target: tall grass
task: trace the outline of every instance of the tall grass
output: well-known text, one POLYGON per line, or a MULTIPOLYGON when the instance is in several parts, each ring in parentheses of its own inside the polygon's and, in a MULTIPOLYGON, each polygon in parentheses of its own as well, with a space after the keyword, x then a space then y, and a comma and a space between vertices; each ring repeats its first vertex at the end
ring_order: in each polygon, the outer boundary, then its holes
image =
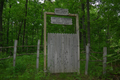
MULTIPOLYGON (((29 55, 17 56, 16 59, 16 64, 14 68, 13 65, 13 58, 8 59, 4 60, 1 60, 0 63, 0 80, 93 80, 91 79, 98 80, 102 80, 102 77, 100 76, 104 76, 102 74, 102 62, 89 62, 88 75, 84 75, 85 69, 85 61, 81 61, 80 64, 80 75, 77 75, 77 73, 66 73, 52 74, 48 72, 49 73, 44 74, 43 67, 44 69, 44 55, 42 54, 40 54, 39 63, 39 71, 40 72, 36 73, 36 55, 29 55)), ((85 59, 85 54, 81 54, 80 58, 85 59)), ((9 55, 5 54, 4 55, 1 55, 0 54, 1 58, 9 55)), ((89 58, 92 59, 94 58, 89 58)))

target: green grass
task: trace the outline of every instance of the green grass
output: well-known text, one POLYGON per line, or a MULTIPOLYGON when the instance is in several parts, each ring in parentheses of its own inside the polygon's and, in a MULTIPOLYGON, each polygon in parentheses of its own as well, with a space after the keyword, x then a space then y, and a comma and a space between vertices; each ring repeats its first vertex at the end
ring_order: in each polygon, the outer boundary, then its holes
MULTIPOLYGON (((79 76, 77 73, 62 73, 54 74, 48 73, 44 74, 43 70, 44 64, 44 55, 42 54, 40 54, 39 65, 39 71, 40 72, 36 73, 36 55, 29 55, 17 56, 16 59, 16 65, 17 66, 13 67, 13 58, 8 59, 4 60, 1 60, 0 63, 0 80, 101 80, 107 80, 107 78, 105 79, 104 78, 104 76, 102 74, 102 62, 89 62, 88 75, 84 75, 85 69, 85 61, 81 61, 80 64, 80 72, 79 76)), ((84 60, 85 58, 85 54, 81 54, 81 56, 84 60)), ((104 75, 108 77, 110 76, 104 75)), ((108 80, 111 80, 109 78, 108 80)))

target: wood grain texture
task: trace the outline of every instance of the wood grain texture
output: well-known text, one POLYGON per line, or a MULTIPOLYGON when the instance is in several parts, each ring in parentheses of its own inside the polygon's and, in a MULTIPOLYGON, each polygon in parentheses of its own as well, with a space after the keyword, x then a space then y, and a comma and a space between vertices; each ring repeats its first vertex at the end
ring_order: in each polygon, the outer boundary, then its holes
POLYGON ((76 31, 78 40, 77 38, 78 45, 77 46, 78 50, 77 48, 78 52, 78 66, 79 70, 78 68, 78 74, 80 74, 80 49, 79 38, 79 34, 80 36, 79 31, 79 17, 77 13, 76 16, 76 31))
POLYGON ((68 9, 55 8, 55 14, 60 15, 68 15, 68 9))
POLYGON ((48 70, 52 73, 57 73, 72 72, 77 72, 78 70, 78 47, 77 34, 64 34, 52 33, 48 33, 48 70))
POLYGON ((44 12, 44 72, 46 72, 46 12, 44 12))
POLYGON ((72 18, 67 18, 55 17, 51 17, 51 24, 61 24, 68 25, 72 25, 72 18))

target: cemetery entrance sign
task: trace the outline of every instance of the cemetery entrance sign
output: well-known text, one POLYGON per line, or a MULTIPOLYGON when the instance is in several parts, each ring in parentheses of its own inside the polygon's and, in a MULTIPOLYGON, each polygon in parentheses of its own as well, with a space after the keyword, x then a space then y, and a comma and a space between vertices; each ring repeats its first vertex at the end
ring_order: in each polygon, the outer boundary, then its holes
POLYGON ((55 8, 55 14, 60 15, 68 15, 68 9, 55 8))
POLYGON ((68 25, 72 25, 72 19, 70 18, 63 18, 55 17, 51 17, 51 23, 54 24, 59 24, 68 25))
MULTIPOLYGON (((78 19, 79 19, 77 14, 68 14, 68 9, 61 9, 57 8, 56 7, 55 12, 44 12, 44 72, 47 72, 48 71, 52 73, 59 73, 63 72, 61 73, 68 72, 76 72, 80 73, 80 59, 79 38, 79 23, 78 19), (48 33, 48 38, 47 42, 48 40, 47 49, 48 49, 47 52, 47 58, 46 55, 46 17, 47 13, 49 15, 57 15, 68 16, 72 16, 76 17, 76 34, 65 34, 61 33, 63 34, 57 33, 48 33), (46 63, 47 61, 47 65, 46 67, 46 63)), ((71 25, 72 25, 72 18, 67 18, 55 17, 51 17, 51 23, 54 24, 71 25)))

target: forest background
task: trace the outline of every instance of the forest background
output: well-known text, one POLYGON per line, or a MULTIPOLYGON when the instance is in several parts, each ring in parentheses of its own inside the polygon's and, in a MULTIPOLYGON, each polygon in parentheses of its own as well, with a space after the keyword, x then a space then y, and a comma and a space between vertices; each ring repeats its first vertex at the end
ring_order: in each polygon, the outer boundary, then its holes
MULTIPOLYGON (((80 48, 84 51, 87 44, 88 43, 90 43, 90 48, 94 51, 98 52, 102 52, 103 48, 103 47, 107 47, 108 51, 107 53, 108 55, 108 63, 110 63, 115 62, 119 64, 120 56, 120 8, 120 1, 118 0, 65 0, 57 0, 53 1, 49 0, 42 1, 36 0, 0 0, 0 47, 13 46, 14 44, 14 40, 18 40, 18 45, 35 45, 37 44, 37 40, 40 39, 40 45, 44 45, 44 33, 43 35, 44 29, 44 12, 54 12, 55 8, 59 8, 68 9, 70 14, 78 14, 79 16, 79 20, 80 40, 80 48)), ((73 25, 67 26, 69 25, 61 25, 51 24, 50 19, 53 16, 49 15, 47 17, 47 33, 75 33, 75 18, 71 17, 73 20, 73 25)), ((21 52, 25 52, 25 48, 21 48, 16 51, 20 54, 21 52)), ((6 50, 2 51, 12 55, 12 51, 11 53, 9 49, 4 49, 6 50)), ((28 52, 32 52, 35 48, 31 48, 28 52)), ((40 47, 41 51, 43 51, 43 47, 40 47)), ((98 54, 94 54, 94 56, 97 56, 98 54)), ((100 55, 102 56, 102 54, 99 54, 100 55)))

